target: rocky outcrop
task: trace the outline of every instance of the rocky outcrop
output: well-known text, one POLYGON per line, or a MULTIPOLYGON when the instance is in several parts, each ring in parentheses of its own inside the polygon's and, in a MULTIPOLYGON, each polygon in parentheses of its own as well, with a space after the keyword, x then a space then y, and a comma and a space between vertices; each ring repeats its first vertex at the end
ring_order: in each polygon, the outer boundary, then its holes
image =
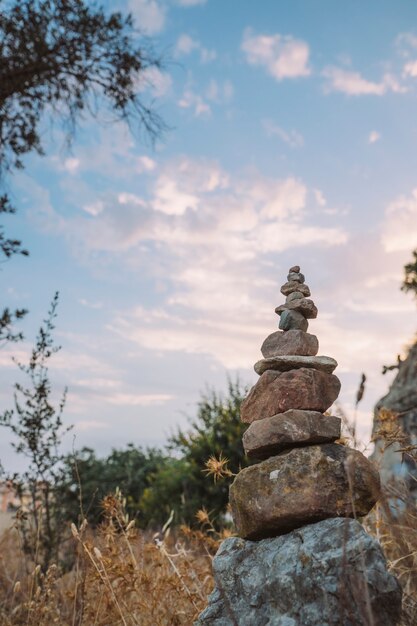
POLYGON ((225 539, 212 563, 216 587, 210 597, 208 606, 199 617, 196 626, 368 626, 392 626, 398 623, 401 607, 401 589, 395 577, 388 572, 385 559, 378 542, 364 531, 363 527, 355 520, 337 518, 309 525, 282 536, 255 542, 237 538, 225 539))
POLYGON ((405 497, 410 496, 413 500, 417 500, 417 464, 411 455, 399 451, 410 445, 417 446, 417 342, 409 350, 406 360, 399 363, 398 372, 387 394, 379 400, 375 407, 373 429, 373 436, 375 443, 375 449, 371 458, 377 463, 380 470, 381 479, 388 492, 400 490, 405 497), (395 430, 400 426, 400 435, 401 441, 386 446, 386 441, 381 434, 384 430, 384 416, 387 420, 387 412, 391 412, 388 418, 394 422, 393 426, 395 430))

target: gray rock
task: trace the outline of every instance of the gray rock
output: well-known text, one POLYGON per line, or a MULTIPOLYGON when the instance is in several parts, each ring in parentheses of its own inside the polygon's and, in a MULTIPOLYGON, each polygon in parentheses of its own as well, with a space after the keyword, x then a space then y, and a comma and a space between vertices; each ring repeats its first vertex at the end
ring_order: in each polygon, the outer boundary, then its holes
POLYGON ((319 345, 317 337, 313 335, 300 330, 290 330, 285 332, 277 331, 269 335, 264 341, 261 348, 262 355, 266 358, 285 355, 291 355, 314 356, 318 354, 319 345))
POLYGON ((327 520, 306 526, 281 537, 254 542, 236 538, 226 539, 221 545, 212 563, 216 587, 209 599, 207 607, 200 615, 194 626, 370 626, 396 626, 400 621, 402 589, 395 577, 388 572, 385 558, 378 541, 366 533, 358 521, 340 518, 327 520))
POLYGON ((291 310, 285 310, 281 315, 279 324, 279 328, 284 331, 297 329, 298 330, 307 331, 308 327, 308 322, 306 318, 300 312, 291 310))
POLYGON ((238 535, 246 539, 254 540, 281 535, 306 524, 333 517, 345 517, 364 516, 372 509, 380 494, 380 480, 376 467, 359 451, 334 443, 295 448, 241 470, 234 479, 229 491, 231 509, 238 535))
POLYGON ((296 299, 288 303, 286 303, 275 308, 275 313, 281 316, 283 312, 287 310, 291 310, 300 312, 306 319, 316 319, 318 312, 317 307, 311 299, 303 298, 299 299, 296 299))
POLYGON ((327 373, 331 374, 338 365, 336 360, 330 357, 324 356, 311 356, 283 355, 260 360, 254 365, 255 372, 261 375, 267 370, 286 371, 305 367, 323 371, 327 373))
POLYGON ((335 441, 341 437, 341 419, 334 416, 325 416, 321 413, 313 411, 306 411, 290 409, 284 413, 253 422, 245 432, 243 436, 243 443, 246 455, 251 458, 264 459, 277 454, 286 449, 295 447, 335 441))
POLYGON ((300 271, 300 266, 296 265, 297 266, 294 266, 289 269, 289 273, 299 273, 300 271))
POLYGON ((281 288, 281 293, 286 296, 295 291, 301 291, 305 297, 309 297, 311 295, 309 287, 296 281, 291 281, 284 284, 281 288))
POLYGON ((299 291, 295 291, 291 293, 286 297, 286 304, 293 301, 304 297, 303 293, 299 291))
POLYGON ((294 281, 301 283, 304 283, 305 281, 305 277, 302 273, 296 272, 290 272, 287 277, 287 281, 289 282, 294 281))

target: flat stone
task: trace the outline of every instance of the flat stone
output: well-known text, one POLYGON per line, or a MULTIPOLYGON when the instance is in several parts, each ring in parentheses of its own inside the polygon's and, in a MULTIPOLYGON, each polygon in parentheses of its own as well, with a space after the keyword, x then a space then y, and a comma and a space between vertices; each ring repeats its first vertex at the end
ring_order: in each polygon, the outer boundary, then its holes
POLYGON ((230 488, 230 504, 238 535, 246 539, 256 540, 282 534, 304 525, 333 517, 350 517, 367 515, 376 502, 380 493, 380 480, 376 467, 359 451, 334 443, 295 448, 242 470, 236 477, 230 488))
POLYGON ((313 411, 306 411, 290 409, 284 413, 253 422, 245 432, 243 436, 243 443, 246 455, 251 458, 263 459, 273 456, 286 449, 304 445, 332 442, 341 437, 341 419, 334 416, 325 416, 321 413, 313 411))
POLYGON ((288 310, 300 312, 306 319, 316 319, 318 312, 317 307, 311 299, 303 298, 298 298, 286 303, 275 308, 275 313, 281 316, 284 311, 288 310))
POLYGON ((277 356, 259 360, 254 366, 255 372, 261 376, 266 370, 274 370, 282 372, 300 368, 311 368, 326 372, 331 374, 338 365, 336 360, 330 357, 324 356, 298 356, 287 355, 283 356, 277 356))
POLYGON ((287 277, 287 281, 292 282, 290 281, 295 281, 300 283, 304 283, 305 281, 305 277, 302 273, 296 272, 290 272, 287 277))
POLYGON ((289 269, 289 273, 299 273, 300 271, 300 267, 301 266, 298 265, 294 266, 289 269))
POLYGON ((290 330, 285 332, 277 331, 269 335, 264 341, 261 348, 262 355, 266 358, 285 355, 292 355, 313 356, 317 355, 319 347, 319 343, 316 336, 300 330, 290 330))
POLYGON ((284 412, 290 409, 296 409, 316 411, 323 413, 330 407, 337 398, 340 390, 340 381, 334 374, 330 374, 310 368, 301 368, 283 372, 268 370, 262 374, 241 405, 241 421, 248 423, 284 412))
POLYGON ((290 302, 297 299, 304 298, 304 294, 299 291, 297 291, 290 293, 286 298, 286 303, 290 302))
POLYGON ((306 318, 298 311, 290 310, 286 310, 282 312, 280 319, 279 326, 280 330, 298 330, 307 331, 308 327, 308 323, 306 318))
POLYGON ((213 561, 213 570, 216 586, 209 598, 207 607, 200 615, 194 626, 370 626, 395 626, 400 623, 402 591, 397 579, 388 571, 386 560, 378 541, 366 532, 358 521, 344 518, 335 518, 308 525, 282 536, 254 542, 235 537, 223 541, 213 561))
POLYGON ((286 283, 282 286, 280 290, 282 294, 286 296, 295 291, 301 291, 305 297, 309 297, 311 295, 310 290, 308 286, 295 281, 291 281, 286 283))

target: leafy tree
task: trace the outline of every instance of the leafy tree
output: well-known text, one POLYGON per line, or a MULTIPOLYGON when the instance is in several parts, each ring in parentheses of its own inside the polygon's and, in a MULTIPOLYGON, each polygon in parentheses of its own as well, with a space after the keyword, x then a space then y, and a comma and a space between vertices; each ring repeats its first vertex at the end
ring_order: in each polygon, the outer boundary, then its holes
MULTIPOLYGON (((86 112, 96 118, 104 112, 106 121, 124 120, 134 132, 143 129, 152 139, 162 132, 165 126, 153 103, 145 100, 141 86, 145 81, 147 69, 161 64, 148 43, 139 38, 130 14, 124 16, 119 12, 106 13, 103 8, 85 0, 0 0, 0 191, 0 217, 16 212, 5 189, 5 173, 23 168, 23 156, 33 151, 44 155, 40 126, 45 113, 60 121, 70 144, 79 122, 86 112)), ((22 334, 13 330, 13 324, 27 312, 22 309, 12 311, 4 309, 0 322, 0 342, 20 339, 22 334)), ((18 239, 6 235, 4 226, 0 224, 0 256, 5 260, 16 254, 28 256, 28 252, 18 239)))
POLYGON ((140 510, 149 523, 162 524, 166 521, 170 511, 174 510, 176 523, 184 522, 195 525, 195 513, 204 506, 211 514, 219 527, 223 524, 228 502, 228 490, 230 479, 214 483, 213 479, 206 476, 206 462, 210 457, 227 458, 231 473, 236 473, 250 462, 245 456, 242 444, 242 436, 246 426, 240 421, 240 406, 248 390, 241 387, 239 381, 229 381, 227 395, 223 396, 211 389, 203 395, 198 405, 197 416, 190 423, 191 428, 187 431, 180 430, 170 438, 169 447, 175 456, 157 471, 149 488, 145 490, 140 505, 140 510))
POLYGON ((88 519, 89 523, 95 525, 102 521, 102 510, 101 503, 104 497, 115 492, 119 488, 126 501, 126 510, 131 519, 137 518, 138 526, 143 525, 144 521, 138 508, 140 498, 145 490, 149 485, 153 475, 165 462, 166 456, 160 450, 154 449, 143 450, 129 443, 126 448, 122 450, 113 449, 110 455, 104 458, 98 458, 93 450, 89 448, 84 448, 80 451, 66 457, 64 461, 65 477, 60 486, 61 493, 60 498, 65 518, 74 522, 78 521, 80 517, 88 519))
POLYGON ((409 263, 405 265, 404 270, 405 276, 401 288, 403 291, 407 292, 411 291, 417 298, 417 249, 415 249, 412 254, 414 259, 409 263))
POLYGON ((28 364, 17 363, 18 367, 28 379, 28 385, 15 383, 15 392, 14 409, 6 411, 0 418, 0 425, 8 429, 14 436, 15 440, 12 445, 17 454, 26 458, 27 468, 21 475, 8 476, 8 479, 20 498, 22 505, 18 518, 21 522, 24 551, 45 569, 52 560, 58 561, 59 549, 65 529, 62 522, 60 505, 57 495, 56 485, 62 481, 63 472, 60 445, 62 437, 68 429, 63 426, 62 417, 66 396, 64 392, 57 406, 52 403, 52 392, 48 364, 50 359, 60 348, 55 346, 52 334, 58 301, 58 292, 54 297, 47 317, 41 326, 28 364))

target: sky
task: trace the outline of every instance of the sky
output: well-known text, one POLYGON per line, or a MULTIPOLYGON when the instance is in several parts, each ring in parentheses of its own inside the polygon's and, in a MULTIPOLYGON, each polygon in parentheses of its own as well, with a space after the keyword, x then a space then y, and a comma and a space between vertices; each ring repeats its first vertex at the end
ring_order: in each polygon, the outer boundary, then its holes
MULTIPOLYGON (((337 3, 330 0, 262 0, 129 0, 107 3, 107 8, 129 10, 164 61, 163 70, 149 70, 139 87, 145 100, 150 98, 170 129, 154 143, 132 136, 124 126, 85 119, 69 151, 60 128, 46 120, 42 131, 47 156, 28 156, 24 169, 8 181, 19 213, 7 219, 6 228, 30 249, 30 258, 15 258, 1 267, 5 305, 31 310, 21 325, 26 341, 0 349, 2 376, 0 408, 13 406, 13 383, 21 378, 11 356, 24 361, 55 291, 61 292, 55 336, 62 349, 50 362, 55 397, 68 386, 65 422, 75 426, 63 442, 64 448, 91 446, 101 455, 130 442, 140 446, 162 445, 177 427, 186 428, 204 389, 226 390, 228 376, 251 386, 258 379, 252 366, 261 356, 260 347, 265 337, 279 326, 273 309, 284 301, 280 291, 289 267, 299 263, 320 313, 308 329, 319 337, 320 354, 336 358, 342 386, 339 403, 351 417, 361 372, 367 373, 367 387, 357 415, 360 439, 369 442, 374 403, 387 392, 393 373, 382 376, 382 366, 392 364, 412 341, 416 328, 416 302, 400 290, 404 267, 417 243, 417 4, 410 0, 337 3)), ((8 468, 17 464, 5 432, 0 443, 0 457, 8 468)))

